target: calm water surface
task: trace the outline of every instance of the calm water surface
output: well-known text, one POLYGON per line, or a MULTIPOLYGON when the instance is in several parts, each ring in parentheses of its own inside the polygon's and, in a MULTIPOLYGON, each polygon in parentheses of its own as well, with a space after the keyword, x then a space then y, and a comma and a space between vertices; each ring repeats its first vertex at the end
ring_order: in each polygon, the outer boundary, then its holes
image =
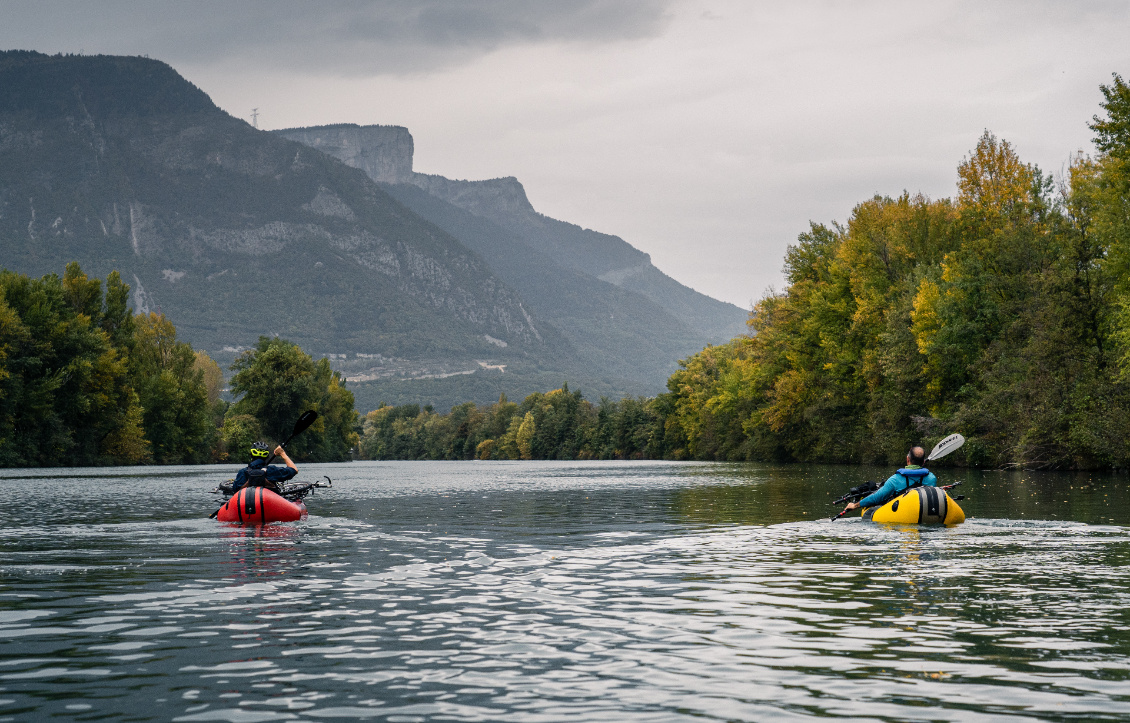
POLYGON ((654 463, 425 463, 303 465, 301 480, 328 473, 336 485, 309 498, 309 520, 246 530, 205 519, 217 502, 207 491, 232 474, 233 467, 0 471, 6 501, 0 516, 0 720, 237 721, 360 719, 391 721, 788 721, 827 718, 875 721, 1130 721, 1130 513, 1125 476, 947 472, 944 481, 964 480, 966 523, 950 529, 882 526, 850 518, 829 523, 830 500, 849 486, 886 473, 862 468, 654 463))

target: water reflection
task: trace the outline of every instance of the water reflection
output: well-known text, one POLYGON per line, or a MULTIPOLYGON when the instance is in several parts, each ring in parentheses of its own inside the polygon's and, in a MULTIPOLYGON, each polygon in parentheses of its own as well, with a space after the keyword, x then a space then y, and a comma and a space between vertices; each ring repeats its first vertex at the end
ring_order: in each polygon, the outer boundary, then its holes
POLYGON ((946 472, 966 480, 968 522, 955 528, 874 525, 854 518, 828 522, 831 498, 883 470, 719 465, 530 463, 502 465, 350 464, 330 472, 336 488, 310 500, 311 518, 299 523, 245 529, 202 519, 214 506, 208 469, 158 477, 38 478, 35 487, 16 486, 0 532, 0 718, 250 721, 346 718, 397 720, 802 720, 831 717, 873 720, 1125 720, 1130 718, 1130 550, 1124 508, 1108 501, 1119 479, 946 472), (1028 516, 1050 507, 1081 520, 1028 516), (49 500, 80 499, 82 504, 51 506, 49 500))

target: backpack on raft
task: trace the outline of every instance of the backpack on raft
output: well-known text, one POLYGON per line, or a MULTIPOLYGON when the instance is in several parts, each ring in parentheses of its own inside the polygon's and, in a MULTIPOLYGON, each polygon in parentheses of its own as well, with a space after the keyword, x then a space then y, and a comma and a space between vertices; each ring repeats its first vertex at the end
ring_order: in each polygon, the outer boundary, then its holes
POLYGON ((240 488, 262 487, 276 492, 280 491, 277 483, 267 479, 268 468, 265 466, 260 468, 256 468, 248 467, 243 470, 245 475, 245 480, 244 485, 240 488))

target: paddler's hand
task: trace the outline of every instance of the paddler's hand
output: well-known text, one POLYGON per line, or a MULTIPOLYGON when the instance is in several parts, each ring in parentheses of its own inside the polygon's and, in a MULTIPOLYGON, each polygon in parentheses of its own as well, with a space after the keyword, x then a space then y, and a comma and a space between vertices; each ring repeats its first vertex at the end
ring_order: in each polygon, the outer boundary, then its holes
POLYGON ((295 463, 290 459, 286 452, 280 444, 274 451, 274 455, 283 459, 287 466, 293 469, 297 470, 295 463))
POLYGON ((852 502, 847 505, 845 509, 848 510, 854 510, 859 508, 859 504, 856 502, 852 502))

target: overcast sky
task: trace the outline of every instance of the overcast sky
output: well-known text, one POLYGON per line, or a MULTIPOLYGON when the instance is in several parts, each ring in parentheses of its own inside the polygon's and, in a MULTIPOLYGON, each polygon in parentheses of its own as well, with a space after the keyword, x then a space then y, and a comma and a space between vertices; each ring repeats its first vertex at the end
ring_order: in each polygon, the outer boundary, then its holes
POLYGON ((1130 2, 776 2, 689 0, 437 0, 368 2, 84 0, 0 1, 0 49, 146 55, 167 61, 231 114, 248 119, 258 106, 260 128, 276 128, 344 122, 406 125, 415 137, 416 170, 469 180, 516 175, 541 213, 622 237, 649 254, 660 269, 702 292, 747 308, 771 286, 780 287, 783 252, 811 222, 846 221, 854 205, 874 195, 920 191, 934 198, 954 195, 957 166, 986 128, 1013 143, 1023 159, 1058 175, 1073 150, 1091 150, 1089 121, 1113 72, 1130 75, 1130 2))

